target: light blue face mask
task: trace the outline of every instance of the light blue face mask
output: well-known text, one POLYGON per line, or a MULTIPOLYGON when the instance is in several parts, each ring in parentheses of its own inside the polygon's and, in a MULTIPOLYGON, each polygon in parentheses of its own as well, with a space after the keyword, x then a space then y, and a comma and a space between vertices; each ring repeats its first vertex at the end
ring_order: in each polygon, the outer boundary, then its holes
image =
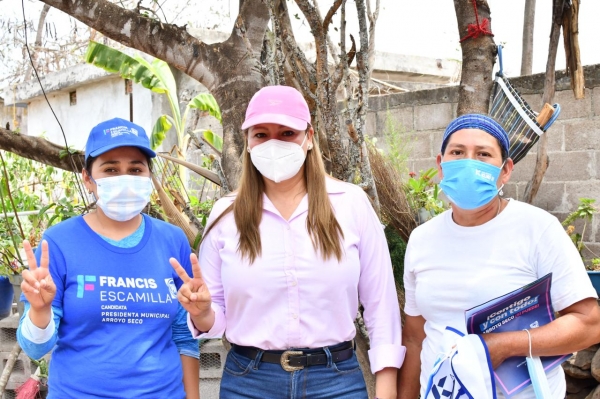
POLYGON ((551 396, 548 380, 542 363, 540 357, 533 357, 531 350, 531 336, 530 332, 526 329, 529 339, 529 355, 526 359, 526 362, 531 381, 533 388, 535 394, 537 399, 543 399, 550 398, 551 396))
POLYGON ((443 178, 440 183, 440 187, 452 203, 462 209, 469 210, 477 208, 487 204, 498 194, 499 190, 496 186, 496 183, 502 168, 483 162, 470 159, 463 159, 459 160, 451 161, 441 163, 443 178))

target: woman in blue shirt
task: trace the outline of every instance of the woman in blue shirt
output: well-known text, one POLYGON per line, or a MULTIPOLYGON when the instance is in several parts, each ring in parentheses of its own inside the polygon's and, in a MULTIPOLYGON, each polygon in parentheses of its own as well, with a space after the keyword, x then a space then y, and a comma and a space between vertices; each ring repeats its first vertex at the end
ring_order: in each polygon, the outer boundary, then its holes
POLYGON ((19 325, 18 340, 25 352, 32 358, 39 358, 54 348, 49 371, 49 398, 75 397, 80 398, 198 398, 198 343, 191 336, 186 325, 186 315, 176 298, 177 289, 182 283, 169 264, 168 259, 174 256, 190 270, 190 247, 184 233, 176 227, 140 213, 148 202, 152 189, 150 161, 155 155, 143 128, 127 121, 116 118, 101 123, 92 129, 86 145, 86 167, 82 172, 84 184, 97 200, 97 208, 94 212, 67 220, 47 230, 35 257, 28 242, 24 243, 30 269, 23 272, 22 290, 26 300, 26 309, 19 325))

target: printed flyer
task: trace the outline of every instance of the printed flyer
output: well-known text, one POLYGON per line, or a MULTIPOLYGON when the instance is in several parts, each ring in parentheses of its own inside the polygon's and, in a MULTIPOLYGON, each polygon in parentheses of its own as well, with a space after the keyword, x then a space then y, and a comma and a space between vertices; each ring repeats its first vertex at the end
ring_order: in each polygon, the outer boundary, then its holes
MULTIPOLYGON (((474 334, 493 333, 537 328, 551 322, 554 318, 550 293, 552 272, 527 285, 507 294, 465 311, 468 334, 474 334)), ((526 364, 525 357, 513 357, 508 359, 494 371, 495 377, 504 395, 508 398, 526 388, 531 382, 526 364)), ((560 365, 571 354, 559 356, 541 357, 542 363, 546 372, 560 365)))

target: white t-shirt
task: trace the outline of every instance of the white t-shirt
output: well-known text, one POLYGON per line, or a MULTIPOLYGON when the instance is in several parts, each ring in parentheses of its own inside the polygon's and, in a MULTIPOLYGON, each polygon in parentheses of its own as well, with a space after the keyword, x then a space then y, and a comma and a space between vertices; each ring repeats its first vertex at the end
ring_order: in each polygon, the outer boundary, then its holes
MULTIPOLYGON (((554 311, 560 311, 583 299, 597 296, 586 273, 583 263, 575 247, 557 219, 545 211, 525 203, 510 200, 504 211, 490 221, 480 226, 472 227, 459 226, 453 221, 451 209, 415 229, 409 240, 405 258, 404 281, 406 296, 405 312, 408 316, 424 316, 426 336, 421 354, 421 374, 420 378, 422 394, 426 386, 427 378, 439 353, 443 332, 448 325, 466 334, 465 310, 519 288, 549 273, 553 272, 551 294, 554 311)), ((556 394, 552 399, 563 399, 565 392, 565 379, 561 366, 548 373, 551 391, 556 394)), ((536 399, 531 386, 511 399, 536 399)), ((499 392, 498 398, 504 398, 499 392)))

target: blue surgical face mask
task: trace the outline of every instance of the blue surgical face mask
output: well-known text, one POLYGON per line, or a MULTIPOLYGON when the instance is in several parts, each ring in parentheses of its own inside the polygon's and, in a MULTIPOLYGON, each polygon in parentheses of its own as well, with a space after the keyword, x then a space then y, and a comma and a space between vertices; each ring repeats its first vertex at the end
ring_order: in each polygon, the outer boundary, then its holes
POLYGON ((499 190, 496 185, 499 176, 501 171, 501 168, 488 163, 470 159, 463 159, 459 160, 451 161, 441 163, 443 178, 440 183, 440 187, 452 203, 462 209, 469 210, 477 208, 487 204, 498 194, 499 190))

